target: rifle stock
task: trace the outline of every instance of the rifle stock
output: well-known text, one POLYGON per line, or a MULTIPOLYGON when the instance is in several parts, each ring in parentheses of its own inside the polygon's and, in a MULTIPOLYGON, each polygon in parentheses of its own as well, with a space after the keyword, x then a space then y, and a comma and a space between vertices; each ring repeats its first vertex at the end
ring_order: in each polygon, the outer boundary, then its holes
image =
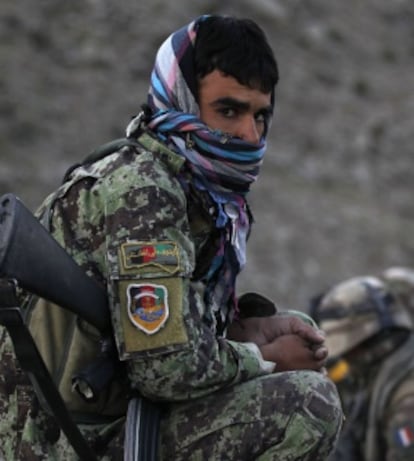
POLYGON ((83 270, 14 194, 9 193, 0 197, 0 277, 16 280, 21 288, 48 300, 70 311, 84 319, 102 332, 108 332, 110 328, 110 319, 106 291, 92 278, 87 275, 83 270))

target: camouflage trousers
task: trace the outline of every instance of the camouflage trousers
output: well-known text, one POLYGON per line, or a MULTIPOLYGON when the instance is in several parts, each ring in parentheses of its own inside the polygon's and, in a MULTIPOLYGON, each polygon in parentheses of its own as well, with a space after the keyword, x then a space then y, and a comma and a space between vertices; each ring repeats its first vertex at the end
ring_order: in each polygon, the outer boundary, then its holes
MULTIPOLYGON (((333 383, 319 373, 308 371, 278 373, 264 376, 201 398, 181 403, 169 404, 164 413, 161 424, 159 453, 161 460, 176 461, 272 460, 283 461, 325 461, 336 440, 342 421, 342 414, 339 399, 333 383)), ((50 416, 33 403, 33 393, 26 377, 15 364, 14 355, 6 336, 0 331, 0 461, 10 461, 77 460, 75 453, 50 416)), ((124 459, 123 449, 124 423, 123 419, 108 425, 80 426, 81 430, 104 461, 120 461, 124 459)))
POLYGON ((339 398, 333 383, 319 373, 308 371, 278 373, 261 377, 193 401, 171 405, 162 422, 160 450, 162 460, 189 461, 219 460, 302 461, 319 461, 326 460, 337 439, 343 418, 339 398))

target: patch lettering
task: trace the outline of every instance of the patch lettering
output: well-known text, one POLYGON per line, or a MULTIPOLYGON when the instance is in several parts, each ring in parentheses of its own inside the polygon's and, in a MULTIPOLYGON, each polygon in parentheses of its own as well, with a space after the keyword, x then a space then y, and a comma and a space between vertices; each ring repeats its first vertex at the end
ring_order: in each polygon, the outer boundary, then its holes
POLYGON ((130 284, 127 288, 127 305, 128 315, 133 325, 149 335, 157 333, 165 324, 169 316, 168 292, 165 286, 148 283, 141 283, 139 284, 130 284))

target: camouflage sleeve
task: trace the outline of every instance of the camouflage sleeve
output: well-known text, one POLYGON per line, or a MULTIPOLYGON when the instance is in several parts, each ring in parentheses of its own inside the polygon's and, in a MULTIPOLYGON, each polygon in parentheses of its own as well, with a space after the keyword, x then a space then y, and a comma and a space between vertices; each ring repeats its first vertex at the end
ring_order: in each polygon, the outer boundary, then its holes
POLYGON ((385 459, 388 461, 410 461, 414 459, 414 371, 409 376, 396 390, 388 407, 387 415, 383 424, 384 437, 387 446, 385 459))
POLYGON ((186 209, 186 197, 176 178, 160 163, 144 154, 138 164, 125 162, 109 174, 86 177, 67 191, 55 208, 54 222, 56 231, 65 244, 77 249, 74 253, 79 262, 107 283, 114 330, 120 358, 127 362, 131 384, 145 395, 158 399, 178 400, 198 397, 228 385, 270 372, 268 364, 264 362, 257 347, 247 344, 235 343, 215 336, 211 312, 207 311, 199 287, 190 281, 195 259, 194 243, 191 238, 186 209))

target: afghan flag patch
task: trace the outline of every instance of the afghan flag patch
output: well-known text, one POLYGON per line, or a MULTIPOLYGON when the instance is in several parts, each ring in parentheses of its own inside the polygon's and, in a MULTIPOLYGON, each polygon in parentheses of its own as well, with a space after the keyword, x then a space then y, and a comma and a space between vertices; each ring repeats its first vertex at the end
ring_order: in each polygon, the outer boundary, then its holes
POLYGON ((406 448, 413 445, 414 443, 414 432, 413 425, 408 424, 403 426, 402 426, 395 430, 396 440, 399 446, 406 448))
POLYGON ((166 286, 149 283, 143 283, 141 284, 130 284, 127 288, 127 306, 129 318, 134 326, 149 335, 157 333, 165 324, 169 317, 168 292, 166 286))
POLYGON ((124 272, 135 271, 150 271, 156 269, 164 273, 172 274, 176 273, 179 269, 180 264, 178 247, 176 242, 168 241, 142 242, 133 241, 122 244, 120 249, 121 257, 121 267, 124 272))

